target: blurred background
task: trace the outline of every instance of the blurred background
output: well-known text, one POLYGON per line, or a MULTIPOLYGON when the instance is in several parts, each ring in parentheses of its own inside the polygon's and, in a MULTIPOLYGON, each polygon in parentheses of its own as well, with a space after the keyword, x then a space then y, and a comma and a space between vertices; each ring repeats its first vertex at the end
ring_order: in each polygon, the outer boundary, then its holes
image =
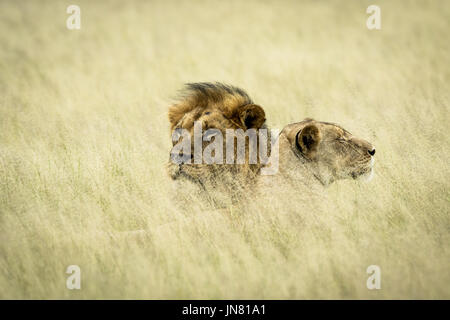
POLYGON ((0 1, 0 299, 82 299, 86 298, 219 299, 449 299, 449 262, 450 140, 448 135, 450 62, 449 57, 450 3, 446 1, 125 1, 0 1), (276 198, 248 203, 249 210, 229 207, 224 214, 202 210, 195 200, 182 211, 169 198, 170 180, 164 171, 171 145, 167 109, 185 82, 220 81, 243 88, 266 111, 269 127, 280 128, 308 117, 337 123, 376 146, 375 178, 368 184, 345 180, 328 187, 326 199, 317 204, 292 188, 280 191, 276 198), (67 266, 80 265, 82 275, 81 290, 66 289, 67 266), (367 266, 380 265, 382 275, 381 290, 367 290, 367 266), (366 8, 374 3, 381 8, 381 30, 368 30, 366 8), (66 26, 68 5, 75 4, 81 8, 81 29, 71 31, 66 26), (150 231, 144 238, 116 236, 143 229, 150 231))

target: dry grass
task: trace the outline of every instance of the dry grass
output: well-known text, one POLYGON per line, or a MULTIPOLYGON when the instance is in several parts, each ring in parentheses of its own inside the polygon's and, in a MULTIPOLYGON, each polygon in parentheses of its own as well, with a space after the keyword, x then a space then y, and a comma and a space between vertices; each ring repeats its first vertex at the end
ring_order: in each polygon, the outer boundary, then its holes
POLYGON ((449 53, 450 5, 449 1, 375 1, 382 9, 382 30, 370 32, 365 25, 368 1, 185 1, 77 1, 82 10, 82 29, 74 32, 65 28, 67 1, 1 1, 0 3, 0 298, 276 298, 366 298, 371 299, 450 298, 449 205, 449 94, 450 72, 449 53), (229 207, 225 214, 199 210, 195 201, 183 212, 169 202, 169 180, 164 171, 170 145, 166 107, 183 83, 195 81, 221 81, 243 87, 266 110, 270 127, 280 127, 307 117, 336 122, 377 146, 376 176, 370 185, 347 180, 329 187, 327 198, 318 205, 293 188, 276 198, 251 204, 247 211, 229 207), (78 264, 82 271, 82 289, 69 291, 65 286, 67 265, 78 264), (382 269, 382 290, 368 291, 366 268, 373 263, 382 269), (151 234, 140 239, 111 236, 123 231, 149 229, 151 234))

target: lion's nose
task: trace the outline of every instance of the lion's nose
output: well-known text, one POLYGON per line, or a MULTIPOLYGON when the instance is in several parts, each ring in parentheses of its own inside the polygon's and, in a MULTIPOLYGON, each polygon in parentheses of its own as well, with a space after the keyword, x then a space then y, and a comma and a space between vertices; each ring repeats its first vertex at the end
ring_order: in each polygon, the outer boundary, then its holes
POLYGON ((372 156, 376 155, 375 154, 375 150, 376 151, 374 147, 372 150, 368 150, 368 153, 372 156))

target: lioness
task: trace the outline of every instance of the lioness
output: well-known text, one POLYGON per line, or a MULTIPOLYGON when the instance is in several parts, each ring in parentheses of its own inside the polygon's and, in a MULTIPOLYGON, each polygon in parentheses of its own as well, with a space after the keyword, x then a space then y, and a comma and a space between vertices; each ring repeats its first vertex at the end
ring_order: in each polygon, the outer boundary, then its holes
POLYGON ((360 138, 355 137, 349 132, 337 124, 318 121, 308 118, 300 122, 287 125, 281 132, 278 140, 279 146, 279 172, 278 176, 284 179, 291 179, 304 181, 308 183, 319 183, 326 186, 337 180, 349 178, 370 180, 372 178, 375 150, 372 144, 360 138))

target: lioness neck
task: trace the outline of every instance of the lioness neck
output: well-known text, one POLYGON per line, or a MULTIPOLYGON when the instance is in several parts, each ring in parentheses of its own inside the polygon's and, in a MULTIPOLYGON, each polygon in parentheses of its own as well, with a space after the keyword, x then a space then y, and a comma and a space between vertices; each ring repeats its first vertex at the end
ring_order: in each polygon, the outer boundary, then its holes
POLYGON ((311 169, 311 164, 305 159, 295 154, 292 149, 286 137, 280 135, 278 143, 279 143, 279 147, 278 160, 273 152, 272 154, 270 162, 272 166, 274 161, 278 161, 278 172, 272 175, 261 176, 261 184, 263 188, 277 188, 282 185, 294 185, 297 187, 303 186, 308 189, 316 189, 318 190, 323 189, 323 185, 320 180, 316 177, 311 169))

